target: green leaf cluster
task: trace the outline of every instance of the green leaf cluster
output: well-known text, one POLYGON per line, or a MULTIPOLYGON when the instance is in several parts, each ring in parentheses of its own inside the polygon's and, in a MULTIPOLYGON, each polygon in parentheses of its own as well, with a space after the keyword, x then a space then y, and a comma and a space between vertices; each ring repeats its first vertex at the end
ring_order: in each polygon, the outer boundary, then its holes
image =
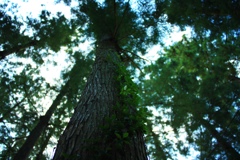
POLYGON ((169 1, 167 0, 161 1, 163 0, 158 0, 157 6, 162 7, 160 6, 165 6, 163 13, 167 14, 169 22, 179 25, 182 27, 188 26, 192 26, 195 30, 197 32, 201 34, 207 32, 214 36, 214 35, 218 35, 224 33, 228 33, 233 30, 238 32, 239 28, 239 24, 240 24, 238 19, 240 15, 239 11, 240 5, 238 1, 232 0, 209 0, 211 1, 203 0, 173 0, 169 1))
MULTIPOLYGON (((150 79, 145 82, 146 91, 145 99, 153 104, 159 104, 160 110, 169 109, 167 117, 170 125, 177 135, 182 129, 186 130, 188 143, 194 145, 200 153, 201 158, 208 158, 218 154, 224 157, 233 158, 238 148, 239 142, 239 136, 235 133, 239 132, 238 121, 235 116, 238 115, 239 95, 240 91, 238 63, 237 59, 239 51, 239 39, 233 36, 230 41, 220 38, 213 40, 210 38, 197 38, 187 39, 186 37, 181 41, 166 49, 164 55, 157 60, 156 64, 149 66, 146 70, 150 71, 150 79), (232 152, 226 149, 228 143, 233 148, 232 152), (214 146, 219 143, 223 143, 219 147, 214 146), (215 145, 214 139, 218 139, 215 145), (205 137, 203 144, 202 137, 205 137), (209 147, 205 147, 207 142, 209 147), (233 141, 232 136, 235 137, 233 141)), ((182 148, 183 144, 179 140, 178 148, 183 154, 187 154, 187 148, 182 148)))

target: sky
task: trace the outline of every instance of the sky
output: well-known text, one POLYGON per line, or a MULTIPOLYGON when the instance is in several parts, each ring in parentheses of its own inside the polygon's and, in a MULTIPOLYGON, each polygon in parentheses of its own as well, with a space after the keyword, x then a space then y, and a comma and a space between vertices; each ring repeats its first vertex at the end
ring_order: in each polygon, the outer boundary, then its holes
POLYGON ((61 2, 57 4, 54 3, 54 0, 1 0, 2 2, 9 1, 19 5, 18 11, 20 12, 18 13, 24 17, 31 15, 33 17, 38 17, 42 10, 44 10, 44 9, 52 12, 53 13, 59 12, 63 12, 66 17, 69 18, 70 18, 71 14, 70 13, 70 8, 65 6, 66 5, 62 2, 61 2))

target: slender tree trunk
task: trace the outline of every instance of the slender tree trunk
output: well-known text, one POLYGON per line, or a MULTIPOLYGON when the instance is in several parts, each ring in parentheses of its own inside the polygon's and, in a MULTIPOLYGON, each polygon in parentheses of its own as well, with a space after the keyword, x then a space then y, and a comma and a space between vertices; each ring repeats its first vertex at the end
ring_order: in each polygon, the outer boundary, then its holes
POLYGON ((216 138, 217 141, 220 146, 224 149, 227 154, 227 155, 231 155, 237 159, 240 159, 240 153, 239 153, 232 147, 231 142, 229 142, 220 134, 222 133, 220 133, 216 130, 215 126, 211 125, 208 120, 206 120, 202 118, 202 114, 199 114, 196 109, 193 113, 193 116, 197 119, 195 120, 200 120, 201 124, 209 131, 214 138, 216 138))
POLYGON ((44 136, 43 139, 44 141, 41 146, 40 150, 36 156, 36 159, 34 160, 43 160, 44 156, 43 153, 49 142, 50 138, 51 138, 53 133, 54 133, 55 129, 53 128, 48 128, 48 133, 46 135, 42 135, 44 136))
POLYGON ((92 72, 84 89, 79 103, 67 127, 59 140, 53 160, 65 160, 69 159, 74 160, 146 160, 147 158, 145 145, 142 132, 137 130, 132 134, 123 136, 122 133, 116 132, 122 129, 123 133, 127 132, 126 126, 121 126, 121 119, 118 119, 120 113, 116 111, 122 108, 116 108, 121 102, 119 86, 119 82, 117 79, 120 60, 117 54, 114 42, 110 40, 100 42, 96 50, 96 57, 92 72), (124 137, 127 139, 125 142, 124 137), (119 120, 119 124, 116 122, 119 120))
POLYGON ((24 98, 23 98, 19 101, 15 103, 13 107, 12 107, 4 113, 2 113, 2 117, 0 117, 0 123, 4 121, 3 120, 8 118, 9 117, 11 112, 15 112, 14 111, 17 107, 21 107, 20 106, 24 101, 26 98, 25 96, 24 98))
POLYGON ((221 134, 210 124, 209 123, 207 120, 201 119, 202 123, 210 132, 213 136, 214 137, 215 137, 218 143, 226 152, 226 153, 231 155, 237 159, 240 159, 240 153, 239 153, 233 148, 229 142, 227 142, 225 138, 221 136, 221 134))
POLYGON ((19 159, 23 160, 27 159, 30 153, 33 148, 33 147, 39 138, 41 134, 45 129, 46 128, 51 117, 54 112, 59 104, 60 104, 61 100, 65 94, 68 87, 69 81, 68 81, 57 96, 48 110, 45 115, 40 117, 40 119, 38 123, 31 132, 22 146, 15 155, 13 159, 14 160, 19 160, 19 159))
POLYGON ((149 120, 148 119, 147 126, 149 131, 148 131, 150 136, 152 137, 153 143, 155 147, 155 152, 153 152, 154 157, 156 157, 156 159, 163 160, 167 160, 167 156, 162 146, 163 146, 160 141, 159 139, 159 135, 158 135, 154 132, 152 127, 153 125, 151 121, 149 120))

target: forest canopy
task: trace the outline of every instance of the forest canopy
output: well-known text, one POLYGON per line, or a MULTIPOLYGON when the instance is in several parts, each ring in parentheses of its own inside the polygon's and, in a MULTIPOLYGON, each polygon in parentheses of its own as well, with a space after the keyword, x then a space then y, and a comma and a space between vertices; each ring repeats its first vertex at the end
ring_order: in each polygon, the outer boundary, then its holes
POLYGON ((118 160, 151 159, 240 159, 240 65, 239 61, 240 49, 240 3, 235 0, 135 0, 87 0, 83 1, 73 0, 53 0, 48 3, 36 3, 37 9, 31 13, 22 9, 26 4, 31 8, 33 4, 32 0, 18 2, 10 0, 0 2, 0 122, 0 159, 34 159, 38 160, 49 159, 114 159, 118 160), (177 42, 169 37, 177 38, 176 27, 180 33, 192 32, 183 36, 177 42), (158 48, 153 53, 149 53, 153 48, 158 48), (170 45, 165 41, 172 41, 170 45))

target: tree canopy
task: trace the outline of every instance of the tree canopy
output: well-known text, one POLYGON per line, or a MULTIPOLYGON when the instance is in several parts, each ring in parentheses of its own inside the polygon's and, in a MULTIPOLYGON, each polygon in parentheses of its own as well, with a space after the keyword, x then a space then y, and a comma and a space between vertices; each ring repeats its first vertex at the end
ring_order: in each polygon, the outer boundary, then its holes
MULTIPOLYGON (((129 153, 137 152, 137 143, 144 141, 147 148, 148 158, 153 159, 176 159, 181 158, 208 159, 240 159, 240 110, 240 91, 239 60, 240 46, 239 31, 240 3, 235 0, 196 0, 192 1, 166 0, 141 1, 127 0, 109 0, 101 1, 89 0, 85 1, 57 0, 54 5, 62 3, 71 8, 71 18, 67 18, 63 13, 53 13, 49 10, 43 9, 37 17, 28 16, 22 17, 18 15, 18 4, 3 2, 0 6, 0 98, 0 155, 1 159, 48 159, 52 158, 58 143, 58 149, 64 138, 63 130, 69 138, 68 130, 79 112, 86 117, 95 112, 84 108, 91 99, 91 92, 87 93, 90 88, 95 86, 108 96, 113 91, 115 96, 109 109, 103 107, 101 112, 93 107, 99 113, 94 120, 106 123, 98 129, 100 135, 107 134, 101 138, 103 143, 109 141, 108 151, 98 146, 108 146, 108 144, 100 144, 93 148, 91 153, 105 152, 107 157, 117 151, 122 157, 129 149, 129 153), (171 34, 171 27, 178 27, 183 30, 189 26, 192 31, 191 35, 184 35, 181 41, 176 42, 169 46, 164 45, 163 41, 167 34, 171 34), (161 46, 158 52, 159 59, 150 63, 148 59, 143 57, 153 45, 161 46), (50 82, 44 74, 44 68, 50 69, 55 66, 61 68, 57 79, 50 82), (91 43, 87 50, 80 48, 87 43, 91 43), (102 89, 105 85, 109 86, 109 90, 102 89), (104 119, 105 113, 110 116, 104 119), (97 79, 105 76, 102 81, 97 79)), ((92 104, 97 98, 109 104, 111 97, 100 98, 92 95, 92 104)), ((87 123, 87 119, 78 117, 80 123, 84 121, 83 125, 97 123, 87 123)), ((135 157, 146 154, 143 146, 141 153, 136 153, 135 157)), ((64 154, 65 158, 77 158, 73 155, 64 154)), ((90 126, 83 126, 84 130, 90 126)))

